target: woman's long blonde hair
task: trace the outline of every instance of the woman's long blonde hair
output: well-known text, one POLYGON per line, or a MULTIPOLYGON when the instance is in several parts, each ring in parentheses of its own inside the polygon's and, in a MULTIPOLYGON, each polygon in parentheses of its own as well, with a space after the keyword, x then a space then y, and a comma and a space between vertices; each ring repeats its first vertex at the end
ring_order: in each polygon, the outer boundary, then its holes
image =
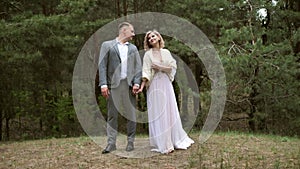
POLYGON ((144 39, 144 50, 146 50, 146 51, 150 49, 151 47, 152 49, 152 46, 149 41, 148 38, 148 37, 150 33, 154 33, 156 35, 160 38, 159 43, 159 48, 163 48, 164 46, 164 41, 162 37, 158 31, 154 30, 150 31, 148 31, 145 36, 144 39))

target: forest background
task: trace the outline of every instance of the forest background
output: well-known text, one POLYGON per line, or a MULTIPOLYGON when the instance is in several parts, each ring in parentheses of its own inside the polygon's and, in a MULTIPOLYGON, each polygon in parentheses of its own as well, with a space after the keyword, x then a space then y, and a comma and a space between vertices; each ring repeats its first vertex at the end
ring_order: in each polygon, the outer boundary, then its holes
MULTIPOLYGON (((213 44, 218 53, 226 73, 227 96, 225 110, 217 131, 239 131, 272 134, 299 137, 300 133, 300 33, 300 1, 296 0, 193 0, 54 0, 50 1, 42 0, 1 0, 0 5, 0 64, 1 70, 0 95, 0 141, 49 138, 50 137, 69 137, 85 135, 74 110, 72 96, 72 79, 74 66, 79 53, 86 41, 100 28, 106 24, 119 18, 131 14, 145 12, 159 12, 171 14, 185 19, 200 28, 213 44)), ((200 92, 200 102, 195 111, 198 115, 192 130, 201 130, 206 118, 210 103, 211 80, 208 76, 205 68, 195 53, 178 41, 166 36, 166 48, 185 62, 193 73, 200 92)), ((176 80, 173 84, 179 101, 183 123, 187 113, 188 95, 181 93, 176 86, 176 80)), ((99 105, 105 117, 105 100, 99 95, 99 88, 95 87, 95 93, 99 105)), ((142 51, 143 35, 137 35, 133 42, 142 51)), ((141 93, 138 106, 140 110, 145 110, 145 100, 141 93)), ((138 124, 139 133, 147 133, 147 124, 138 124)))

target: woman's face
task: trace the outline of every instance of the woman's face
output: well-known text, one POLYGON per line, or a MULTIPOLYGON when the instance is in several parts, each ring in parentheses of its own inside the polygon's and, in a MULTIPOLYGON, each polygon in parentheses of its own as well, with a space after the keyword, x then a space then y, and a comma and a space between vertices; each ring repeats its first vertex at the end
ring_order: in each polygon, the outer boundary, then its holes
POLYGON ((160 39, 159 38, 155 33, 151 32, 148 36, 149 37, 147 37, 150 44, 151 45, 153 46, 154 45, 158 44, 160 39))

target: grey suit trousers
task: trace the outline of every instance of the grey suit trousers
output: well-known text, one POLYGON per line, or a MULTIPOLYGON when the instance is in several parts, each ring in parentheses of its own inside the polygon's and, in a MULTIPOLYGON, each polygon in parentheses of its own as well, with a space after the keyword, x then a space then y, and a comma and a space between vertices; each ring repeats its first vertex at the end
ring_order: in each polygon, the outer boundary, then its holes
POLYGON ((108 99, 107 105, 108 109, 107 128, 108 144, 116 144, 116 139, 118 131, 118 115, 119 113, 127 119, 127 138, 128 142, 134 142, 136 130, 136 120, 135 109, 136 101, 135 97, 132 93, 131 89, 128 84, 126 78, 125 80, 121 80, 119 86, 115 88, 111 88, 110 91, 110 95, 108 99))

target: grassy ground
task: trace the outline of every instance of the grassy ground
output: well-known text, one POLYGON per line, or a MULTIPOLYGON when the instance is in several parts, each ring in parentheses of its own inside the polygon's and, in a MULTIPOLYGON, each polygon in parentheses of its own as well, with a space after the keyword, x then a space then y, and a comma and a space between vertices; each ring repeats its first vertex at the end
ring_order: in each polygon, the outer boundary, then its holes
POLYGON ((50 139, 7 143, 0 143, 0 169, 11 169, 15 168, 22 169, 31 168, 46 169, 50 168, 57 169, 63 168, 70 169, 81 169, 91 168, 98 169, 105 168, 120 169, 143 168, 148 169, 199 168, 256 168, 272 169, 281 168, 293 168, 300 169, 300 139, 286 137, 259 135, 254 135, 238 133, 220 133, 214 134, 205 144, 199 144, 197 141, 200 133, 193 133, 189 135, 197 142, 187 150, 177 150, 170 154, 164 155, 149 152, 148 143, 145 139, 137 139, 135 151, 128 153, 124 151, 124 147, 117 146, 118 150, 110 154, 100 154, 103 148, 88 137, 57 139, 50 139))

